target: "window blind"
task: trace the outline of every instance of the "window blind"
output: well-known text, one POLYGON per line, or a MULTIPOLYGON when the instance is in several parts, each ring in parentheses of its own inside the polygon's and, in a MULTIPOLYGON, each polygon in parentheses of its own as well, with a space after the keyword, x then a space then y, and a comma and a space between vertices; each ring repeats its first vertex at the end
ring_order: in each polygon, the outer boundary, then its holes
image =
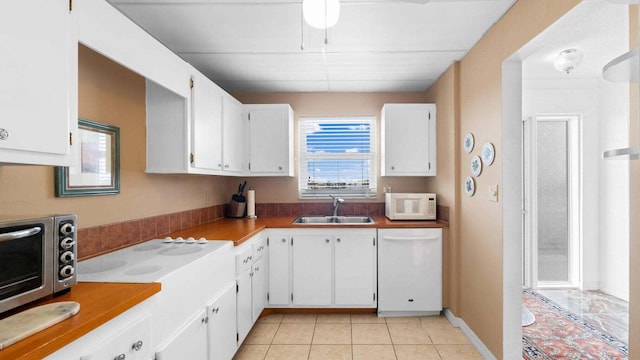
POLYGON ((326 198, 329 194, 352 198, 376 197, 376 150, 375 117, 348 117, 330 118, 301 118, 299 126, 299 152, 300 166, 299 189, 301 198, 326 198))

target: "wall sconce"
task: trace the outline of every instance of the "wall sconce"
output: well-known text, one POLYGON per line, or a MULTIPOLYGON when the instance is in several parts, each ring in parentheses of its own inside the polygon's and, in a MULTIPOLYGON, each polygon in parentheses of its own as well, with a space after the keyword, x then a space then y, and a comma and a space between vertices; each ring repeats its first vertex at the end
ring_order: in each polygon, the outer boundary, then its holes
POLYGON ((570 49, 562 50, 553 62, 555 69, 566 74, 568 74, 576 68, 581 62, 583 58, 583 53, 579 50, 574 48, 570 49))
POLYGON ((303 0, 302 5, 303 14, 305 22, 312 27, 320 29, 327 29, 337 24, 340 14, 340 5, 339 0, 303 0))

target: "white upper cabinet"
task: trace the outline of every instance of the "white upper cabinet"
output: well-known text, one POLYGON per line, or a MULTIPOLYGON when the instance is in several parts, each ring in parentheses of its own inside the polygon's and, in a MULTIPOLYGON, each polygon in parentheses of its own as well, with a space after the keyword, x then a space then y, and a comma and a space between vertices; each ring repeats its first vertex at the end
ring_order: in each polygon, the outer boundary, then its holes
POLYGON ((245 116, 248 124, 247 153, 247 176, 294 176, 293 155, 293 111, 289 104, 268 104, 266 105, 244 105, 245 116))
POLYGON ((36 164, 70 166, 78 159, 72 145, 77 129, 77 12, 70 9, 70 0, 35 0, 11 2, 10 8, 0 12, 0 163, 36 164))
POLYGON ((436 109, 435 104, 384 104, 381 113, 381 176, 436 176, 436 109))
POLYGON ((222 89, 195 69, 191 68, 190 78, 185 76, 185 83, 191 83, 190 96, 186 98, 150 80, 147 80, 146 95, 147 119, 147 173, 182 173, 242 176, 243 138, 242 105, 222 89))
POLYGON ((192 127, 191 131, 192 139, 192 166, 199 169, 218 170, 222 170, 222 127, 223 105, 223 97, 224 91, 206 77, 199 73, 192 75, 191 106, 192 127))
POLYGON ((244 131, 242 117, 242 104, 230 95, 225 93, 223 97, 223 125, 222 132, 223 136, 222 143, 223 148, 222 152, 223 156, 223 169, 226 175, 242 175, 243 167, 243 147, 244 131))
MULTIPOLYGON (((146 84, 146 138, 147 144, 146 173, 187 173, 192 172, 190 164, 189 128, 188 117, 188 99, 179 95, 147 79, 146 84)), ((185 82, 190 81, 186 77, 185 82)))

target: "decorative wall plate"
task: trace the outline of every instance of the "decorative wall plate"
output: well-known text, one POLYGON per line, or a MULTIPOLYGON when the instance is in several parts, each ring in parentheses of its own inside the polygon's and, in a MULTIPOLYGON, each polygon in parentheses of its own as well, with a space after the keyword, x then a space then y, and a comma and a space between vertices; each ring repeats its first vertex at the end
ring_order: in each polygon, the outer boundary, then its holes
POLYGON ((482 148, 481 153, 483 162, 488 166, 492 165, 494 161, 495 157, 495 151, 494 147, 492 143, 485 143, 482 148))
POLYGON ((482 171, 482 162, 479 156, 475 154, 472 158, 470 166, 471 171, 472 175, 476 177, 480 175, 482 171))
POLYGON ((474 146, 474 137, 472 133, 467 133, 464 138, 463 143, 463 148, 466 153, 469 153, 473 150, 474 146))
POLYGON ((464 190, 467 195, 471 197, 472 196, 474 195, 475 191, 475 182, 473 178, 472 177, 468 177, 465 179, 464 186, 464 190))

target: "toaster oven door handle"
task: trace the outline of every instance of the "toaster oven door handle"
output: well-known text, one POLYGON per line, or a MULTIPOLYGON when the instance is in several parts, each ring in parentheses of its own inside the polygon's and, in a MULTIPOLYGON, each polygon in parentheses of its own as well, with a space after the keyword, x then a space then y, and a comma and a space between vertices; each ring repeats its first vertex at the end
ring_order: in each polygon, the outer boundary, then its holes
POLYGON ((8 233, 0 234, 0 242, 8 241, 27 237, 32 236, 37 234, 41 231, 41 227, 33 227, 33 228, 16 231, 8 233))

